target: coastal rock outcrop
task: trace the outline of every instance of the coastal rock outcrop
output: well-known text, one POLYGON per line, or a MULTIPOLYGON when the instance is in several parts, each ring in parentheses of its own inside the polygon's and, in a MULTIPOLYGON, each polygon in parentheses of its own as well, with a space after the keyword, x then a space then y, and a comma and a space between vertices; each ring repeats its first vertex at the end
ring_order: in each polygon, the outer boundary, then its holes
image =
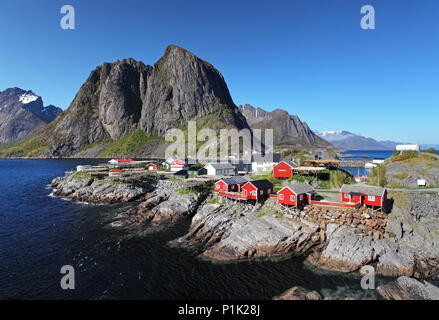
POLYGON ((127 202, 137 200, 153 189, 153 186, 151 182, 147 180, 140 181, 137 183, 125 183, 109 179, 97 179, 87 175, 77 175, 74 174, 56 178, 52 180, 51 185, 54 189, 53 194, 65 198, 75 201, 91 203, 106 203, 127 202))
POLYGON ((386 238, 384 239, 374 239, 370 236, 361 235, 358 230, 344 226, 336 226, 332 225, 328 226, 329 232, 327 243, 323 250, 318 255, 318 259, 314 256, 310 257, 309 262, 314 265, 322 269, 327 270, 343 272, 352 272, 360 270, 362 266, 378 262, 376 270, 376 273, 388 276, 406 275, 410 276, 414 274, 415 261, 414 254, 407 249, 386 238))
POLYGON ((377 291, 383 299, 390 300, 439 300, 439 287, 436 286, 426 281, 419 281, 415 279, 403 276, 398 278, 394 281, 377 287, 377 291))
POLYGON ((132 208, 118 215, 118 220, 112 223, 113 226, 132 225, 140 225, 149 222, 156 225, 170 223, 174 223, 187 218, 193 215, 204 198, 206 194, 194 191, 182 193, 181 190, 186 190, 184 184, 167 180, 159 180, 155 190, 144 197, 144 201, 132 208))
POLYGON ((295 286, 285 292, 279 296, 273 298, 273 300, 321 300, 323 299, 321 295, 316 291, 315 290, 309 291, 308 291, 302 287, 298 286, 295 286))
POLYGON ((175 245, 186 246, 201 243, 205 244, 207 248, 202 255, 207 258, 218 261, 228 261, 252 258, 262 258, 280 256, 287 254, 303 254, 308 252, 311 248, 319 243, 318 226, 311 228, 290 219, 264 212, 265 210, 270 211, 270 209, 259 205, 239 204, 224 199, 222 204, 204 204, 193 218, 191 227, 188 233, 176 241, 175 245))

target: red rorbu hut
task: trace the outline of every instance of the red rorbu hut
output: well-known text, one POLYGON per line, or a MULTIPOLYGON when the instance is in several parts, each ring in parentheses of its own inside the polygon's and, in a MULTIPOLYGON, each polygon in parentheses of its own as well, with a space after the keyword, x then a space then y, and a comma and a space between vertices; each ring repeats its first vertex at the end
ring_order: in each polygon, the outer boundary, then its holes
POLYGON ((357 203, 361 205, 368 205, 374 207, 378 207, 382 208, 385 204, 387 199, 387 190, 384 188, 376 186, 372 186, 360 184, 344 184, 340 190, 342 202, 357 203))
POLYGON ((285 185, 282 189, 277 192, 278 203, 285 205, 298 206, 305 204, 310 204, 313 199, 314 201, 315 192, 313 188, 309 184, 305 183, 295 182, 291 182, 293 183, 285 185))
POLYGON ((297 164, 289 160, 284 160, 279 163, 273 168, 273 176, 276 178, 288 178, 292 177, 293 173, 293 169, 297 167, 297 164))
POLYGON ((215 183, 215 192, 240 192, 243 185, 247 183, 248 181, 247 179, 241 176, 234 176, 236 177, 224 178, 221 179, 215 183))
POLYGON ((273 185, 270 181, 266 180, 257 180, 253 181, 250 181, 243 185, 242 190, 242 194, 243 198, 255 200, 263 200, 269 197, 269 196, 273 191, 273 185))

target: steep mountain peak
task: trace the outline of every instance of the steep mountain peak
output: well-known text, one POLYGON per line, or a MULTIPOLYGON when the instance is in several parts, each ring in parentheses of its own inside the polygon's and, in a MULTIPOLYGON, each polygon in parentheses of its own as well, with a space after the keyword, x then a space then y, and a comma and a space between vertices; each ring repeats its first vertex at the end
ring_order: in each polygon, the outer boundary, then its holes
POLYGON ((196 120, 199 127, 208 127, 214 129, 233 127, 240 129, 250 127, 234 103, 221 73, 210 64, 186 50, 174 45, 167 47, 163 56, 152 66, 131 58, 104 63, 94 69, 80 89, 69 107, 59 119, 52 123, 35 138, 42 147, 37 152, 46 156, 66 156, 76 153, 86 146, 95 142, 117 140, 133 132, 140 130, 148 136, 163 136, 171 128, 185 128, 188 120, 196 120))
POLYGON ((256 108, 251 105, 247 104, 238 108, 245 117, 248 123, 252 129, 273 129, 274 133, 274 141, 275 145, 290 146, 310 146, 327 147, 331 144, 315 135, 306 123, 301 121, 299 117, 295 115, 290 115, 287 111, 280 109, 276 109, 270 112, 266 111, 261 108, 256 108))
POLYGON ((2 92, 0 92, 0 143, 9 143, 14 142, 24 137, 39 128, 52 121, 60 114, 62 113, 62 109, 52 106, 44 107, 42 98, 30 90, 26 90, 15 87, 13 88, 9 88, 2 92))

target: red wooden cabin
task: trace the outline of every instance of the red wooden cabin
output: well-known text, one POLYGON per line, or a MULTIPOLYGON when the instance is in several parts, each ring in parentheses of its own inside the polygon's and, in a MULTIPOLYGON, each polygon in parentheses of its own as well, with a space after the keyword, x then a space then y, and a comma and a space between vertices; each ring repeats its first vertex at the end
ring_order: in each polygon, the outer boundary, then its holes
POLYGON ((277 192, 278 203, 285 205, 299 206, 305 204, 310 204, 312 200, 314 200, 315 191, 309 184, 297 182, 292 183, 284 186, 281 190, 277 192))
POLYGON ((146 168, 148 169, 146 170, 157 170, 158 168, 156 164, 152 163, 151 163, 149 164, 148 164, 146 168))
POLYGON ((173 161, 170 166, 171 167, 171 171, 175 171, 176 172, 185 169, 186 165, 186 162, 182 160, 178 159, 177 159, 173 161))
POLYGON ((361 205, 367 205, 375 207, 383 207, 387 200, 387 190, 384 188, 375 186, 371 186, 360 184, 355 185, 353 184, 344 184, 340 190, 341 198, 341 202, 359 203, 361 205))
POLYGON ((297 167, 297 164, 289 160, 283 160, 274 167, 273 172, 273 176, 277 178, 288 178, 292 177, 293 172, 293 168, 297 167))
POLYGON ((268 198, 269 196, 273 191, 273 185, 270 181, 266 180, 256 180, 254 181, 250 181, 243 185, 242 190, 242 194, 244 198, 249 197, 254 200, 262 200, 268 198))
POLYGON ((247 183, 248 181, 247 179, 241 176, 234 176, 236 177, 227 178, 223 178, 221 179, 215 183, 215 192, 221 192, 219 191, 226 192, 240 192, 243 185, 247 183))

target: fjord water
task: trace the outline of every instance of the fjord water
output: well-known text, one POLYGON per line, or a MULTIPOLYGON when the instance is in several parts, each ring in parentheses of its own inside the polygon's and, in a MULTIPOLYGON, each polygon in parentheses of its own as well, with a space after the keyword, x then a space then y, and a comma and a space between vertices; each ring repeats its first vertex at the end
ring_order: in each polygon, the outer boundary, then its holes
POLYGON ((303 258, 290 258, 278 261, 257 261, 221 264, 204 261, 198 257, 200 251, 172 248, 167 243, 188 231, 190 220, 175 226, 153 229, 144 226, 140 228, 114 229, 107 225, 123 207, 119 205, 92 205, 76 203, 50 196, 52 191, 48 186, 51 180, 80 164, 91 163, 91 160, 0 160, 0 299, 269 299, 298 284, 308 289, 315 289, 326 295, 354 295, 360 297, 375 297, 375 292, 360 289, 360 277, 314 271, 303 265, 303 258), (61 270, 62 265, 73 265, 76 273, 76 289, 64 291, 60 288, 61 270))

